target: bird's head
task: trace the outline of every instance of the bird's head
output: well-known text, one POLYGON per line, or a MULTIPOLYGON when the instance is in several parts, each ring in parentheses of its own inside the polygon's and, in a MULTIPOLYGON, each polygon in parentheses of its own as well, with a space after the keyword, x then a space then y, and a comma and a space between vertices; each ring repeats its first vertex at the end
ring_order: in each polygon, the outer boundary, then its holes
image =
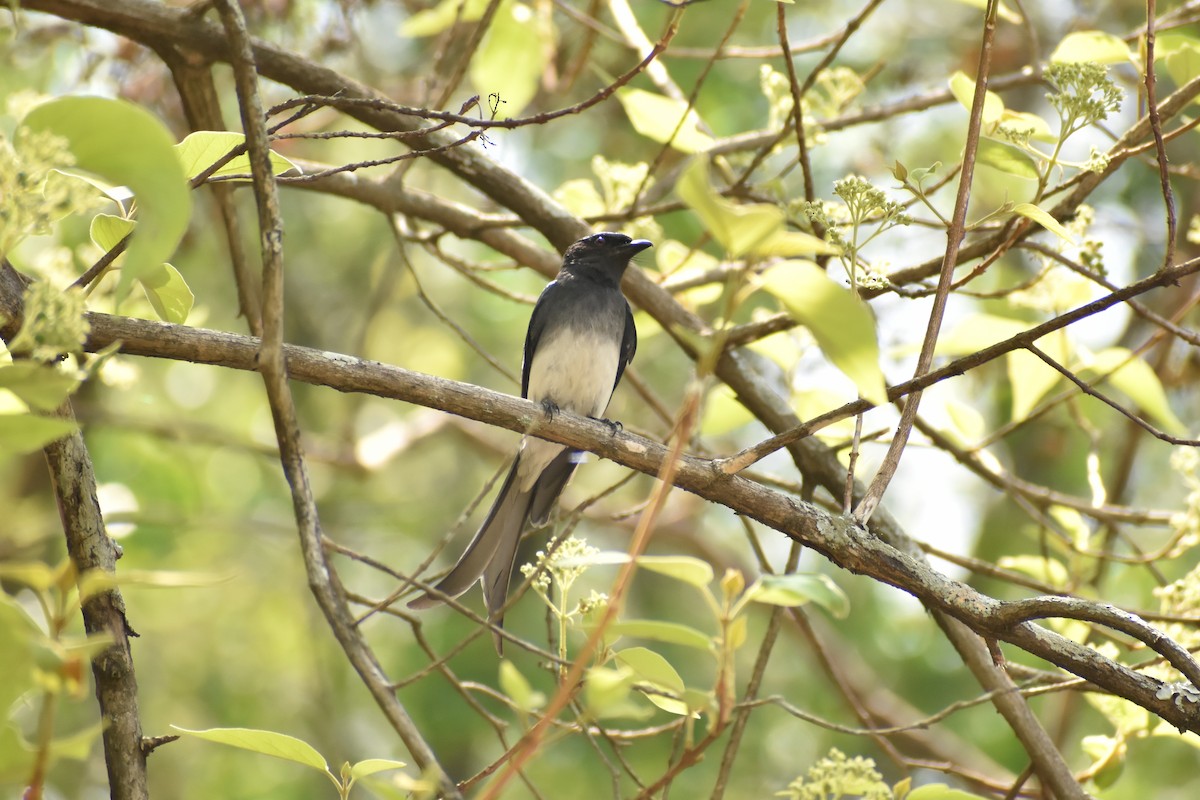
POLYGON ((632 257, 644 250, 653 246, 652 242, 644 239, 633 239, 625 234, 613 232, 600 232, 585 237, 572 244, 565 252, 563 268, 568 271, 595 271, 612 277, 619 280, 632 257))

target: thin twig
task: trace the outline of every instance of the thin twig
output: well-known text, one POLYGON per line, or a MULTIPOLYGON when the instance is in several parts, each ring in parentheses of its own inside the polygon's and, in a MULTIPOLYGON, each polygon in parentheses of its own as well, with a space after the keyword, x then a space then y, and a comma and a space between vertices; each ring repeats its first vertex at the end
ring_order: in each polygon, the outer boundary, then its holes
POLYGON ((1155 145, 1161 188, 1165 206, 1167 231, 1164 256, 1162 267, 1168 267, 1173 263, 1175 254, 1177 223, 1175 200, 1170 182, 1167 157, 1157 99, 1155 64, 1155 30, 1156 0, 1146 0, 1145 70, 1144 81, 1146 92, 1148 117, 1155 145))
MULTIPOLYGON (((929 372, 952 283, 960 243, 964 237, 977 149, 979 142, 995 30, 996 0, 989 0, 985 16, 974 97, 972 103, 956 203, 947 237, 947 245, 927 329, 914 373, 914 380, 929 372)), ((897 468, 912 428, 921 398, 921 392, 917 391, 907 398, 894 436, 885 458, 866 493, 855 510, 854 517, 860 524, 865 524, 880 502, 897 468)))
POLYGON ((283 344, 283 223, 270 158, 269 137, 257 87, 257 75, 251 41, 237 0, 215 0, 229 42, 230 54, 252 173, 261 236, 263 272, 263 335, 256 353, 257 369, 262 375, 273 417, 283 470, 290 486, 302 552, 311 590, 347 655, 420 768, 433 775, 444 795, 453 798, 461 797, 455 785, 442 768, 420 732, 384 679, 382 668, 351 621, 339 580, 326 559, 320 522, 303 455, 295 406, 289 387, 283 344))

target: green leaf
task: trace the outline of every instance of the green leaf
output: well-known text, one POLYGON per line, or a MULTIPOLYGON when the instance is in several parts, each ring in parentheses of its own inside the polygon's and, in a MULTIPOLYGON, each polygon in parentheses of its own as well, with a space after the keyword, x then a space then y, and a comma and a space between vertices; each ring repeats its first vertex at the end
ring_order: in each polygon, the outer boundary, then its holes
POLYGON ((1045 584, 1058 588, 1066 587, 1071 577, 1065 565, 1054 559, 1032 555, 1002 556, 997 562, 997 567, 1027 575, 1045 584))
POLYGON ((764 288, 779 299, 791 315, 806 326, 827 358, 853 381, 862 396, 878 406, 887 403, 886 383, 879 364, 880 356, 873 315, 868 305, 854 295, 852 291, 834 281, 813 262, 790 260, 775 265, 763 275, 764 288))
POLYGON ((194 295, 178 270, 169 263, 164 263, 138 280, 155 312, 161 320, 177 324, 185 324, 194 302, 194 295))
POLYGON ((1110 64, 1135 61, 1133 53, 1123 40, 1113 34, 1102 31, 1076 31, 1067 35, 1054 50, 1049 59, 1050 63, 1096 62, 1102 64, 1110 64))
POLYGON ((56 408, 77 388, 81 381, 79 375, 66 372, 54 365, 30 361, 21 361, 0 365, 0 389, 7 389, 32 408, 43 411, 51 411, 56 408))
POLYGON ((1069 243, 1074 243, 1074 239, 1066 229, 1046 211, 1033 203, 1019 203, 1012 207, 1013 213, 1023 216, 1037 223, 1069 243))
POLYGON ((325 759, 311 745, 295 737, 271 731, 241 728, 216 728, 204 730, 191 730, 172 725, 173 729, 190 736, 274 757, 304 765, 323 772, 330 772, 325 759))
POLYGON ((736 204, 720 196, 709 183, 707 158, 698 158, 690 165, 678 181, 676 191, 681 200, 695 212, 705 227, 724 248, 730 257, 737 258, 747 254, 764 255, 794 255, 837 254, 837 248, 813 236, 784 229, 786 216, 778 206, 764 204, 736 204))
POLYGON ((837 619, 847 618, 850 609, 848 596, 829 576, 822 574, 793 574, 765 575, 757 580, 746 593, 747 599, 758 603, 788 607, 795 607, 812 602, 822 607, 837 619))
POLYGON ((655 620, 625 620, 612 623, 608 629, 609 633, 615 636, 619 635, 677 644, 703 650, 711 650, 713 643, 712 637, 694 628, 678 623, 655 620))
POLYGON ((946 431, 959 445, 969 446, 983 438, 987 429, 984 417, 976 408, 964 402, 952 399, 948 399, 945 403, 945 408, 950 426, 946 431))
POLYGON ((725 646, 730 651, 735 651, 741 648, 744 644, 747 638, 748 623, 746 616, 738 616, 729 622, 726 632, 726 639, 725 646))
MULTIPOLYGON (((996 13, 999 18, 1010 23, 1019 24, 1023 22, 1023 17, 1003 2, 999 2, 996 13)), ((957 0, 961 3, 982 10, 986 9, 987 5, 987 0, 957 0)))
POLYGON ((1027 133, 1031 139, 1047 143, 1054 143, 1058 142, 1058 137, 1050 128, 1046 120, 1036 114, 1005 109, 997 128, 1015 132, 1027 133))
POLYGON ((546 701, 544 693, 534 690, 525 678, 509 660, 505 659, 500 662, 499 671, 499 683, 502 690, 514 703, 521 711, 532 712, 542 707, 546 701))
MULTIPOLYGON (((140 277, 138 281, 156 314, 161 320, 182 325, 186 320, 194 303, 194 295, 178 270, 170 264, 164 262, 140 277)), ((93 218, 90 228, 90 238, 102 250, 109 251, 136 228, 136 222, 122 217, 100 214, 93 218)))
MULTIPOLYGON (((711 565, 697 558, 684 556, 640 556, 637 560, 639 567, 700 587, 706 587, 713 579, 713 571, 711 565)), ((617 551, 603 551, 579 558, 564 558, 560 563, 565 567, 582 566, 615 565, 628 563, 632 558, 626 553, 617 551)))
POLYGON ((1082 367, 1085 380, 1114 370, 1106 379, 1107 383, 1130 398, 1139 408, 1152 418, 1169 433, 1178 436, 1187 435, 1187 428, 1171 408, 1160 380, 1150 365, 1140 358, 1134 357, 1127 348, 1114 347, 1103 350, 1086 359, 1082 367))
MULTIPOLYGON (((46 638, 29 614, 6 592, 0 592, 0 653, 5 654, 0 660, 0 709, 5 710, 5 717, 19 697, 35 688, 35 647, 46 638)), ((49 574, 53 572, 48 565, 40 564, 49 574)), ((7 577, 4 573, 0 571, 0 576, 7 577)), ((0 720, 0 730, 4 726, 0 720)), ((28 581, 21 581, 29 585, 28 581)))
POLYGON ((686 102, 644 90, 633 88, 624 88, 617 91, 617 97, 635 130, 641 135, 661 144, 669 143, 671 147, 684 153, 691 154, 705 151, 713 146, 714 140, 703 131, 703 122, 694 108, 689 108, 686 102))
MULTIPOLYGON (((1019 349, 1008 353, 1005 357, 1007 372, 1012 391, 1012 421, 1024 420, 1041 400, 1062 378, 1061 374, 1028 350, 1019 349)), ((1070 340, 1060 331, 1049 334, 1036 342, 1036 346, 1060 364, 1069 364, 1070 340)))
POLYGON ((457 19, 461 22, 472 22, 480 20, 489 3, 489 0, 445 0, 432 8, 423 10, 411 16, 401 25, 400 32, 402 36, 419 38, 437 34, 453 25, 457 19))
POLYGON ((50 744, 50 752, 53 759, 68 759, 76 761, 84 761, 89 759, 92 753, 93 747, 100 739, 106 724, 101 721, 76 732, 53 740, 50 744))
POLYGON ((987 138, 979 140, 977 154, 977 163, 1017 177, 1033 180, 1037 180, 1039 176, 1036 164, 1030 156, 1022 151, 1006 144, 987 138))
POLYGON ((935 351, 938 356, 959 356, 973 353, 1016 335, 1026 330, 1028 325, 1020 320, 988 314, 978 314, 968 317, 949 333, 939 338, 935 351))
POLYGON ((407 764, 404 762, 388 759, 365 759, 354 764, 350 771, 351 777, 356 780, 384 771, 404 768, 407 764))
POLYGON ((706 587, 712 582, 714 575, 711 565, 707 562, 697 558, 685 556, 640 556, 637 561, 639 567, 700 588, 706 587))
POLYGON ((29 453, 40 449, 52 442, 76 431, 78 427, 74 421, 36 416, 27 414, 0 414, 0 454, 7 456, 29 453))
MULTIPOLYGON (((225 131, 199 131, 188 135, 184 140, 173 147, 188 181, 194 179, 236 147, 242 146, 246 140, 243 133, 225 131)), ((249 176, 251 171, 249 155, 243 152, 225 164, 208 177, 215 178, 239 175, 249 176)), ((280 175, 290 172, 302 173, 300 169, 287 158, 271 150, 269 158, 273 175, 280 175)))
MULTIPOLYGON (((170 264, 164 262, 140 277, 138 281, 156 314, 161 320, 178 324, 184 324, 194 303, 194 295, 177 269, 170 264)), ((97 246, 107 252, 117 245, 121 240, 135 229, 137 222, 122 217, 100 214, 93 218, 90 228, 90 237, 97 246)))
POLYGON ((1168 74, 1177 86, 1182 86, 1200 75, 1200 38, 1177 31, 1170 31, 1156 36, 1156 61, 1164 65, 1168 74))
POLYGON ((593 667, 588 670, 583 692, 585 708, 592 717, 597 719, 621 717, 625 718, 644 719, 652 715, 652 710, 634 701, 632 693, 635 676, 634 672, 630 667, 622 666, 616 669, 605 667, 593 667))
MULTIPOLYGON (((56 584, 58 577, 58 571, 45 562, 31 561, 6 561, 0 563, 0 579, 17 583, 39 592, 47 590, 56 584)), ((7 597, 7 594, 0 594, 0 597, 7 597)))
POLYGON ((906 795, 904 800, 985 800, 981 795, 949 787, 943 784, 927 784, 916 789, 906 795))
POLYGON ((704 403, 701 429, 709 436, 722 435, 738 429, 756 419, 736 398, 735 394, 726 384, 718 383, 709 390, 704 403))
POLYGON ((536 95, 546 64, 547 52, 538 22, 532 9, 523 3, 511 1, 500 5, 477 52, 470 62, 469 73, 476 90, 482 95, 497 94, 506 111, 512 116, 518 115, 536 95))
POLYGON ((1093 780, 1100 789, 1107 788, 1116 782, 1123 770, 1127 749, 1124 738, 1101 735, 1084 736, 1080 743, 1082 749, 1092 760, 1093 780))
POLYGON ((839 253, 840 249, 815 236, 799 231, 781 229, 774 234, 768 237, 754 249, 754 255, 762 257, 789 257, 819 255, 835 255, 839 253))
POLYGON ((95 173, 111 182, 128 186, 136 197, 139 209, 138 233, 131 241, 117 287, 118 303, 126 297, 134 280, 152 271, 173 254, 187 227, 192 205, 186 179, 175 153, 173 139, 161 121, 142 108, 125 101, 94 97, 67 97, 49 101, 34 108, 23 120, 23 125, 33 131, 49 131, 68 140, 78 167, 95 173))
POLYGON ((107 252, 111 250, 128 235, 134 231, 136 224, 134 220, 107 214, 99 214, 92 218, 89 230, 89 235, 93 243, 103 251, 107 252))
POLYGON ((658 653, 643 647, 634 647, 619 651, 613 654, 618 662, 633 671, 637 684, 650 687, 651 691, 645 691, 646 698, 656 706, 665 711, 682 716, 694 713, 681 698, 685 689, 682 678, 663 656, 658 653))
MULTIPOLYGON (((951 92, 964 108, 969 112, 973 104, 976 82, 961 71, 957 71, 950 77, 949 86, 951 92)), ((1000 96, 989 90, 985 92, 984 106, 982 116, 982 124, 985 130, 991 130, 1000 121, 1005 110, 1005 106, 1000 96)))

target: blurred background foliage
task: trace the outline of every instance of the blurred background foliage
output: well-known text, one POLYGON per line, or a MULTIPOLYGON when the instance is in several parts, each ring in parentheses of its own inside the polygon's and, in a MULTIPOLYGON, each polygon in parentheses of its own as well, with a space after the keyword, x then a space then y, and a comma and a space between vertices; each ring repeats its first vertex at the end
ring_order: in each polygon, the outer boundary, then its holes
MULTIPOLYGON (((107 519, 124 552, 120 569, 194 572, 200 586, 126 586, 145 732, 241 725, 287 732, 311 743, 331 762, 408 757, 344 659, 308 593, 259 376, 186 363, 116 356, 73 398, 95 466, 107 519)), ((403 253, 385 216, 301 183, 284 191, 288 342, 373 359, 514 394, 528 310, 546 279, 474 244, 401 219, 403 253), (432 311, 421 292, 504 369, 493 367, 432 311)), ((456 110, 469 94, 500 94, 499 116, 530 115, 580 102, 637 61, 616 32, 620 5, 653 37, 676 11, 665 3, 502 3, 510 29, 477 53, 466 84, 440 95, 473 22, 436 28, 454 3, 279 0, 244 4, 254 34, 379 89, 399 102, 456 110), (543 51, 536 83, 521 80, 529 47, 543 51)), ((324 529, 336 542, 400 571, 414 570, 450 530, 455 550, 479 520, 462 516, 506 462, 517 436, 422 408, 298 384, 295 391, 324 529)), ((829 573, 851 600, 847 619, 808 614, 812 632, 786 624, 762 690, 824 719, 856 726, 839 681, 883 722, 906 723, 978 694, 979 688, 919 605, 893 589, 841 572, 806 552, 799 569, 829 573)), ((101 30, 18 9, 0 22, 0 98, 91 93, 125 98, 149 108, 180 139, 189 132, 167 70, 153 52, 101 30)), ((1115 502, 1177 511, 1189 501, 1186 468, 1171 469, 1167 445, 1135 440, 1112 413, 1085 398, 1026 422, 990 449, 1015 476, 1087 497, 1089 453, 1127 477, 1115 502)), ((662 63, 685 93, 705 74, 695 108, 717 141, 767 128, 771 100, 760 88, 764 63, 780 71, 775 3, 712 1, 690 5, 662 63), (726 44, 735 58, 709 59, 734 14, 744 15, 726 44)), ((830 118, 944 89, 954 71, 975 72, 982 12, 967 1, 888 0, 849 38, 833 62, 865 80, 864 92, 830 118)), ((1005 556, 1069 556, 1013 503, 921 441, 910 450, 885 503, 912 535, 936 548, 991 563, 1005 556)), ((619 164, 654 164, 652 177, 673 175, 686 158, 638 134, 616 98, 578 115, 486 135, 484 153, 550 193, 603 200, 619 164)), ((956 163, 963 143, 967 112, 952 101, 819 134, 811 153, 817 197, 831 201, 834 180, 860 173, 895 197, 890 167, 956 163)), ((150 759, 151 794, 160 797, 329 798, 329 786, 291 764, 187 740, 158 749, 150 759)), ((889 785, 906 775, 871 738, 833 732, 768 707, 753 713, 728 791, 730 798, 771 797, 833 748, 874 758, 889 785)), ((473 691, 504 728, 501 735, 436 671, 399 689, 399 696, 454 777, 473 775, 519 737, 527 716, 473 691)), ((1121 284, 1157 269, 1163 250, 1162 200, 1154 168, 1128 167, 1093 196, 1108 277, 1121 284)), ((1094 29, 1134 37, 1145 21, 1142 3, 1080 1, 1024 5, 1024 22, 999 24, 992 75, 1041 64, 1067 32, 1094 29)), ((44 463, 37 455, 0 459, 0 560, 58 562, 63 558, 62 535, 44 463)), ((188 325, 245 333, 215 206, 201 189, 187 235, 172 260, 196 296, 188 325)), ((694 554, 724 569, 759 572, 741 520, 676 491, 659 522, 650 552, 694 554)), ((986 702, 938 722, 932 749, 900 737, 900 749, 971 772, 1020 774, 1028 758, 986 702)), ((1191 798, 1200 786, 1195 738, 1132 738, 1119 780, 1094 790, 1103 798, 1191 798)), ((854 398, 853 386, 825 362, 805 334, 792 330, 755 345, 779 362, 802 419, 854 398)), ((1154 586, 1186 576, 1196 559, 1188 553, 1150 567, 1076 558, 1071 588, 1107 601, 1152 610, 1154 586)), ((588 739, 554 738, 527 771, 541 797, 609 796, 613 776, 588 739)), ((669 412, 679 407, 693 366, 653 321, 638 313, 640 345, 631 376, 669 412)), ((99 257, 80 215, 12 252, 16 266, 66 284, 99 257)), ((928 395, 931 410, 969 403, 988 432, 1009 421, 1012 395, 1005 366, 998 361, 928 395)), ((907 378, 929 304, 887 293, 874 301, 887 377, 907 378)), ((623 549, 653 482, 639 474, 589 508, 577 532, 601 549, 623 549)), ((1031 701, 1077 770, 1090 763, 1080 739, 1112 732, 1109 720, 1069 691, 1031 701)), ((630 617, 676 620, 709 631, 712 619, 683 583, 644 572, 635 583, 630 617)), ((767 432, 715 386, 692 450, 726 455, 763 438, 767 432)), ((802 79, 828 51, 799 46, 839 31, 860 4, 823 2, 788 5, 785 17, 802 79)), ((681 241, 719 257, 692 213, 667 197, 653 220, 614 221, 661 244, 638 263, 653 274, 664 265, 664 242, 681 241)), ((392 678, 419 673, 430 661, 403 620, 376 613, 364 628, 392 678)), ((936 256, 945 241, 942 231, 914 225, 882 236, 865 255, 882 274, 936 256)), ((275 149, 290 158, 337 165, 395 154, 393 141, 279 140, 275 149)), ((1198 404, 1194 350, 1155 362, 1171 406, 1195 434, 1198 404)), ((100 797, 106 779, 98 745, 86 759, 54 766, 49 797, 100 797)), ((430 164, 418 159, 403 165, 405 183, 488 213, 506 213, 430 164)), ((1137 346, 1148 328, 1116 310, 1072 329, 1088 347, 1137 346)), ((498 660, 484 635, 448 662, 460 685, 498 686, 498 660)), ((628 428, 661 439, 670 428, 627 381, 608 411, 628 428)), ((973 210, 1028 199, 1029 182, 983 167, 976 176, 973 210)), ((475 630, 474 623, 444 609, 421 616, 420 631, 434 652, 443 654, 475 630)), ((793 148, 772 153, 758 194, 784 199, 803 196, 793 148)), ((635 772, 657 776, 679 740, 662 734, 634 740, 621 751, 635 772)), ((593 458, 563 496, 568 509, 623 480, 625 470, 593 458)), ((1039 321, 1044 315, 999 299, 961 297, 951 305, 946 331, 971 322, 981 310, 1039 321)), ((1108 129, 1126 130, 1142 109, 1136 69, 1127 63, 1110 69, 1125 102, 1108 129)), ((1025 256, 1009 255, 971 288, 986 293, 1029 279, 1037 270, 1025 256)), ((507 627, 538 642, 546 637, 545 607, 530 593, 507 615, 507 627)), ((386 598, 396 580, 344 559, 344 582, 363 598, 386 598)), ((721 758, 716 750, 674 782, 675 797, 708 796, 721 758)), ((659 646, 691 687, 712 683, 712 664, 684 647, 659 646)), ((1005 105, 1051 118, 1044 85, 1032 80, 1003 93, 1005 105)), ((506 654, 537 690, 553 692, 553 677, 535 657, 512 647, 506 654)), ((995 597, 1024 596, 1028 589, 942 563, 995 597)), ((301 120, 296 131, 341 131, 358 127, 327 108, 301 120)), ((719 285, 680 295, 707 320, 720 315, 719 285)), ((80 730, 95 719, 85 699, 61 707, 60 731, 80 730)), ((251 196, 238 193, 246 253, 258 252, 251 196)), ((231 74, 215 68, 226 122, 238 119, 231 74)), ((1181 221, 1196 211, 1194 174, 1176 182, 1181 221)), ((1192 131, 1171 145, 1174 164, 1194 163, 1198 139, 1192 131)), ((1136 531, 1137 548, 1151 552, 1170 535, 1162 524, 1136 531)), ((788 549, 781 536, 760 529, 761 546, 778 568, 788 549)), ((1112 140, 1091 129, 1071 143, 1073 160, 1112 140)), ((790 461, 777 454, 754 469, 794 482, 790 461)), ((895 419, 885 407, 868 415, 863 431, 887 429, 895 419)), ((594 567, 583 586, 605 591, 614 571, 594 567)), ((760 640, 769 611, 750 611, 748 641, 760 640)), ((869 476, 884 448, 869 442, 858 468, 869 476)), ((111 288, 100 287, 88 307, 111 312, 111 288)), ((737 309, 736 322, 763 312, 761 297, 737 309)), ((740 651, 739 680, 749 674, 756 647, 740 651)), ((917 782, 947 777, 910 763, 917 782)), ((121 312, 153 316, 136 295, 121 312)), ((289 90, 267 83, 268 102, 287 100, 289 90)), ((18 115, 10 105, 0 127, 10 138, 18 115)), ((848 438, 845 426, 822 432, 832 444, 848 438)), ((750 163, 747 150, 728 154, 734 167, 750 163)), ((946 215, 953 197, 943 191, 936 201, 946 215)), ((504 796, 534 796, 518 782, 504 796)), ((383 179, 392 166, 358 173, 383 179)))

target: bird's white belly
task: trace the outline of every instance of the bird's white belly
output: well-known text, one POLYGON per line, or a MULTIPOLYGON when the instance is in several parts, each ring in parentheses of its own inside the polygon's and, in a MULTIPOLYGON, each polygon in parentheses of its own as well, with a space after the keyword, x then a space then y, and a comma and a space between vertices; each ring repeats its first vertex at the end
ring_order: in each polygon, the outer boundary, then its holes
MULTIPOLYGON (((560 409, 584 416, 599 417, 607 406, 614 387, 619 359, 619 344, 608 337, 602 337, 590 332, 580 332, 567 329, 553 338, 540 342, 529 370, 528 399, 537 402, 550 401, 560 409)), ((522 444, 518 474, 522 490, 529 490, 547 465, 564 449, 563 445, 528 437, 522 444)))
POLYGON ((619 356, 619 342, 588 332, 576 332, 568 329, 548 341, 541 342, 532 360, 528 388, 529 399, 539 403, 548 400, 560 408, 576 414, 597 417, 604 411, 613 391, 619 356))

